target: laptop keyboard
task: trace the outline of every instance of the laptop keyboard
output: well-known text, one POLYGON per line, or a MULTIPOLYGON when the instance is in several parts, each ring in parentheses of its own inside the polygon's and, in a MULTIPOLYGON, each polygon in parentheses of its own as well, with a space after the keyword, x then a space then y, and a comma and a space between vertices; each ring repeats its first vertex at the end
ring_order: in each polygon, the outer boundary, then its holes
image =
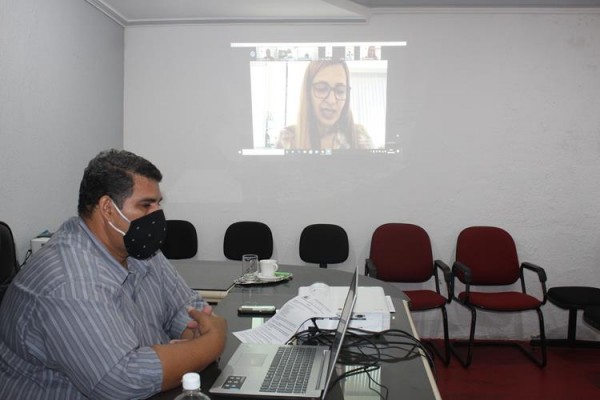
POLYGON ((287 393, 302 393, 306 392, 311 369, 316 353, 316 348, 312 347, 294 346, 286 346, 278 349, 260 389, 261 392, 287 393))

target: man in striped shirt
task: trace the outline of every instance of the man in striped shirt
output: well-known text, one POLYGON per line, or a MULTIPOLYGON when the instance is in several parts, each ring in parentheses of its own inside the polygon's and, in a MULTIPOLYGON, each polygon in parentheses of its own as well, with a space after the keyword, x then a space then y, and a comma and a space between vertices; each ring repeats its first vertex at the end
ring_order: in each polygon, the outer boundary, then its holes
POLYGON ((186 284, 159 250, 165 234, 164 214, 160 208, 161 194, 159 186, 162 176, 159 170, 148 161, 130 152, 111 150, 99 154, 87 166, 80 186, 78 216, 67 220, 46 244, 19 273, 8 290, 0 308, 0 399, 18 398, 39 399, 123 399, 144 398, 179 385, 184 372, 201 370, 218 358, 225 346, 226 323, 186 284))

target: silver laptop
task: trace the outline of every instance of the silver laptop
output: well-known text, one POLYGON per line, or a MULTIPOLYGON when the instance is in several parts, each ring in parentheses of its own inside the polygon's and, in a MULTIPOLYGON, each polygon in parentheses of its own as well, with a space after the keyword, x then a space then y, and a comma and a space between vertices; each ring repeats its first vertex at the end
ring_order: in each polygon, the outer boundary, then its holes
POLYGON ((328 387, 331 381, 354 306, 356 302, 358 291, 358 266, 354 272, 352 281, 339 320, 331 347, 325 346, 299 345, 259 344, 241 343, 209 391, 214 394, 244 397, 273 398, 318 398, 325 399, 328 387), (282 366, 285 361, 292 366, 282 366))

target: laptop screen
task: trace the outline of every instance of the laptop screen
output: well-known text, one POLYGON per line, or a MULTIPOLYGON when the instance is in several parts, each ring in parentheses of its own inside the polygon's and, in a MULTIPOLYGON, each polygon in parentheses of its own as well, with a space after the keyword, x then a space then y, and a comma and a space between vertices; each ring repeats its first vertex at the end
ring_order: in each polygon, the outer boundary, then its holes
POLYGON ((352 281, 341 313, 339 322, 337 326, 334 338, 331 346, 332 354, 329 360, 327 379, 323 390, 322 399, 325 399, 331 380, 336 363, 340 353, 346 331, 350 321, 352 312, 357 298, 358 286, 358 267, 356 267, 352 281))

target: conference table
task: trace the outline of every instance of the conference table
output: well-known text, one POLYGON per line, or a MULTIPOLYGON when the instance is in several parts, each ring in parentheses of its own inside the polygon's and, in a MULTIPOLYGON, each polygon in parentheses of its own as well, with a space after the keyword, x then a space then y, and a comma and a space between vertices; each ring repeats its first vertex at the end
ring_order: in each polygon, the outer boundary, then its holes
MULTIPOLYGON (((267 318, 254 316, 239 316, 236 311, 241 304, 265 304, 274 305, 279 309, 289 300, 298 294, 298 288, 320 282, 333 286, 348 286, 352 278, 352 274, 345 271, 308 266, 279 265, 279 270, 292 273, 293 278, 286 281, 253 285, 234 285, 234 280, 241 274, 241 262, 231 261, 214 261, 187 260, 171 262, 191 288, 196 290, 215 303, 215 312, 227 319, 229 328, 226 347, 219 361, 212 364, 201 373, 202 391, 215 400, 233 398, 211 394, 208 391, 220 372, 219 367, 223 367, 241 342, 232 333, 261 325, 267 318)), ((382 363, 379 369, 371 373, 371 377, 388 389, 388 399, 404 398, 414 400, 441 399, 433 374, 427 361, 423 356, 392 363, 382 363)), ((386 296, 390 296, 395 310, 391 316, 391 328, 403 330, 417 336, 408 308, 408 298, 400 289, 392 284, 369 277, 359 275, 359 286, 382 286, 386 296)), ((381 399, 379 395, 368 386, 381 390, 377 385, 373 385, 365 374, 358 374, 343 380, 330 390, 327 399, 381 399)), ((152 399, 173 399, 182 392, 180 387, 172 390, 154 395, 152 399)), ((351 368, 338 365, 336 372, 344 372, 343 368, 351 368)))

